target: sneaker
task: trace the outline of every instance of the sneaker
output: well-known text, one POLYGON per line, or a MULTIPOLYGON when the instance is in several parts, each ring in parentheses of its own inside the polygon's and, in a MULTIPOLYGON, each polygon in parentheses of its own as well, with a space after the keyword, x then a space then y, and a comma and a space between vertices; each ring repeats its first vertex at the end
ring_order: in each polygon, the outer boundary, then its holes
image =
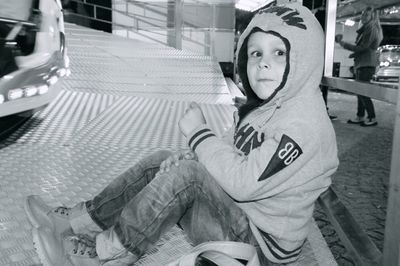
POLYGON ((378 124, 378 123, 375 118, 368 118, 367 120, 362 122, 360 125, 364 127, 375 126, 378 124))
POLYGON ((26 198, 24 207, 28 218, 33 227, 37 228, 42 227, 47 227, 59 235, 63 232, 71 228, 69 218, 71 209, 63 206, 54 208, 46 204, 39 196, 35 195, 31 195, 26 198))
POLYGON ((96 251, 95 242, 87 238, 83 235, 66 234, 61 236, 61 240, 50 228, 42 227, 37 228, 33 228, 32 232, 34 245, 36 251, 43 266, 99 266, 100 264, 96 251))
POLYGON ((362 117, 357 116, 357 117, 353 119, 350 119, 346 122, 349 124, 362 124, 364 122, 364 118, 362 117))

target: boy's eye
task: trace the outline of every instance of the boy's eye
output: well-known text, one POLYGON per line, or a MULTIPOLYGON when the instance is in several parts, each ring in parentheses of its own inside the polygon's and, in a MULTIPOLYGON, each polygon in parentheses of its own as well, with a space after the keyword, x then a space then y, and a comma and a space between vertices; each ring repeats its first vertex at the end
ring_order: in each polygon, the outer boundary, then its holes
POLYGON ((275 54, 279 56, 284 56, 286 54, 285 51, 281 50, 276 50, 275 54))
POLYGON ((260 57, 262 55, 261 52, 257 51, 254 51, 250 53, 250 56, 255 57, 260 57))

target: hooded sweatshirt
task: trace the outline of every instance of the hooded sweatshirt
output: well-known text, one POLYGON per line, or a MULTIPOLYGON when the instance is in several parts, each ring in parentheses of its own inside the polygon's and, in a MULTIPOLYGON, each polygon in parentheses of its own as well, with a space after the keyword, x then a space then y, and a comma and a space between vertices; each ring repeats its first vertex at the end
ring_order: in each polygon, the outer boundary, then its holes
POLYGON ((262 10, 255 16, 240 38, 237 51, 238 70, 246 92, 247 102, 234 116, 234 125, 223 138, 218 138, 207 124, 199 126, 187 136, 189 145, 196 153, 199 160, 248 217, 251 230, 266 257, 272 262, 284 263, 296 260, 307 237, 315 201, 321 193, 327 189, 331 183, 330 177, 336 170, 338 166, 337 150, 335 134, 320 93, 319 85, 322 75, 324 59, 324 37, 322 29, 313 15, 307 8, 295 3, 282 6, 277 6, 262 10), (287 48, 286 66, 281 83, 267 100, 260 100, 250 87, 247 77, 247 38, 255 31, 260 31, 280 37, 287 48))

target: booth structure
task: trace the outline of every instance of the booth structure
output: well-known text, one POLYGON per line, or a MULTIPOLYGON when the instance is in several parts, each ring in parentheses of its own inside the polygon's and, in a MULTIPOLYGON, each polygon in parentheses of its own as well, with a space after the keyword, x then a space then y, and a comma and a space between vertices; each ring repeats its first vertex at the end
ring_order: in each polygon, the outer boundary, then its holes
MULTIPOLYGON (((338 9, 338 0, 328 0, 326 4, 326 45, 325 70, 323 84, 333 88, 370 97, 374 99, 391 103, 397 105, 394 131, 390 177, 389 192, 385 230, 385 236, 383 256, 382 261, 383 265, 400 265, 400 230, 398 230, 400 223, 400 95, 398 92, 400 85, 395 83, 390 84, 370 83, 364 83, 342 78, 333 77, 334 42, 336 22, 338 9)), ((399 1, 352 1, 356 4, 363 4, 379 5, 378 8, 382 8, 399 5, 399 1)), ((360 15, 362 10, 359 9, 354 15, 360 15)), ((353 10, 356 10, 353 6, 353 10)))

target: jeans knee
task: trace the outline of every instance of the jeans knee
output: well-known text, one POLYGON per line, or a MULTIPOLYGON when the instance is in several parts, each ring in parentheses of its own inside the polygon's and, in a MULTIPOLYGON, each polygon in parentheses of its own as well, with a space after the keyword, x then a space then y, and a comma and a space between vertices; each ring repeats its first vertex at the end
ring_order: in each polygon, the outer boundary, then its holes
POLYGON ((183 160, 181 161, 180 161, 178 166, 173 166, 170 171, 175 173, 172 175, 176 176, 182 181, 188 184, 191 183, 196 183, 203 184, 207 179, 212 178, 211 176, 204 166, 200 163, 194 160, 183 160))
POLYGON ((160 163, 169 157, 173 154, 171 151, 167 150, 161 150, 154 152, 152 155, 153 158, 156 158, 161 161, 160 163))

